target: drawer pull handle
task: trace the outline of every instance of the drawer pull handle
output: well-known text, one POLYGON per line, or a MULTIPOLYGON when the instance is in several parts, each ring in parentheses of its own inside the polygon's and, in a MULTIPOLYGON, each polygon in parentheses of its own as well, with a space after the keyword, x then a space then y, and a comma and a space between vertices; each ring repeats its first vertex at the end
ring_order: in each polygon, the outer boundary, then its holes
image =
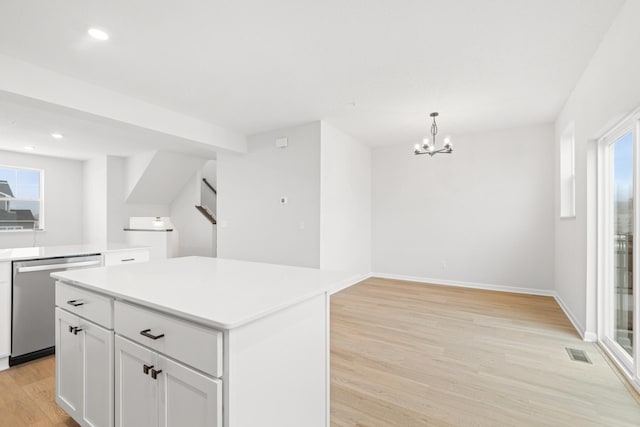
POLYGON ((125 259, 121 259, 121 262, 124 262, 135 261, 135 258, 129 258, 125 259))
POLYGON ((75 335, 79 334, 77 333, 82 331, 82 329, 78 327, 77 327, 73 327, 73 334, 75 335))
POLYGON ((155 366, 153 365, 148 365, 144 364, 143 367, 143 372, 146 376, 147 375, 149 374, 149 370, 155 366))
POLYGON ((72 305, 70 306, 76 307, 84 305, 84 302, 83 302, 76 300, 71 300, 67 301, 67 304, 72 305))
POLYGON ((158 374, 162 372, 162 370, 159 370, 151 369, 151 376, 155 381, 157 378, 157 374, 158 374))
POLYGON ((146 337, 151 339, 156 340, 165 336, 163 335, 165 334, 153 335, 150 333, 151 329, 147 329, 142 331, 141 330, 140 334, 146 337))

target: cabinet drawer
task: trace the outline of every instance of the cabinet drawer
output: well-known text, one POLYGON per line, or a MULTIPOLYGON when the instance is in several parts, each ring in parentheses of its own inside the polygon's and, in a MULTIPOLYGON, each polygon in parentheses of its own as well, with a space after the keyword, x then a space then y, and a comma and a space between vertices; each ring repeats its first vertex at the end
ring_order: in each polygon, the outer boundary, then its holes
POLYGON ((182 320, 151 310, 120 301, 115 301, 115 331, 119 334, 211 375, 218 377, 222 377, 222 333, 187 321, 182 320))
POLYGON ((116 265, 138 263, 145 262, 149 261, 149 251, 144 249, 140 250, 128 251, 105 253, 105 266, 111 266, 116 265))
POLYGON ((108 329, 113 329, 113 299, 105 296, 57 281, 56 284, 56 295, 55 300, 57 306, 84 318, 92 321, 108 329))
POLYGON ((0 283, 5 282, 11 283, 11 263, 9 262, 0 262, 0 283))

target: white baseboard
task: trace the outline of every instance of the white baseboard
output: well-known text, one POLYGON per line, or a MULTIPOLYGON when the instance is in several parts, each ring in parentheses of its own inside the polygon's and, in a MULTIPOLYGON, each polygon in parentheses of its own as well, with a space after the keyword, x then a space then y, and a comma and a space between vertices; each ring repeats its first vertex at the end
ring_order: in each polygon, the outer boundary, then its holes
POLYGON ((459 287, 486 290, 534 295, 545 296, 555 296, 555 292, 551 290, 532 288, 511 287, 507 286, 491 284, 470 282, 435 279, 414 276, 410 276, 382 273, 372 273, 370 277, 375 277, 398 280, 409 281, 428 284, 459 287))
POLYGON ((568 318, 579 335, 584 341, 592 342, 596 342, 597 338, 596 334, 590 331, 585 331, 585 329, 580 323, 562 299, 557 293, 554 293, 554 297, 556 301, 566 316, 568 318))
POLYGON ((327 293, 331 295, 344 290, 358 283, 371 277, 371 273, 362 273, 364 274, 359 274, 349 279, 338 285, 327 293))
POLYGON ((0 358, 0 372, 9 368, 9 356, 0 358))

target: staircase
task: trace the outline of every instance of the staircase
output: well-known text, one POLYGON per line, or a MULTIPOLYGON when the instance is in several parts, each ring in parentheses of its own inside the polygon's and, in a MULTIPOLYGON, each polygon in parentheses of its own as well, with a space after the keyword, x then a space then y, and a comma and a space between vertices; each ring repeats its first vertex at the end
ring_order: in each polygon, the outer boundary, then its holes
POLYGON ((215 188, 208 182, 206 178, 202 178, 201 193, 201 204, 194 207, 212 224, 218 224, 215 217, 215 213, 217 206, 217 192, 215 188))

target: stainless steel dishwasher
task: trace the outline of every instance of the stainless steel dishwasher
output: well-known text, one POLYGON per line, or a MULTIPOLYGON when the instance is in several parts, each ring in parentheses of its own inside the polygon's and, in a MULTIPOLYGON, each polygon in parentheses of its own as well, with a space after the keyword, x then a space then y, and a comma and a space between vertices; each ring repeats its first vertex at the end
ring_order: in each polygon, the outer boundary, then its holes
POLYGON ((102 257, 98 254, 80 256, 65 257, 13 262, 12 309, 12 328, 10 365, 14 365, 55 353, 55 280, 49 276, 53 272, 102 266, 102 257))

